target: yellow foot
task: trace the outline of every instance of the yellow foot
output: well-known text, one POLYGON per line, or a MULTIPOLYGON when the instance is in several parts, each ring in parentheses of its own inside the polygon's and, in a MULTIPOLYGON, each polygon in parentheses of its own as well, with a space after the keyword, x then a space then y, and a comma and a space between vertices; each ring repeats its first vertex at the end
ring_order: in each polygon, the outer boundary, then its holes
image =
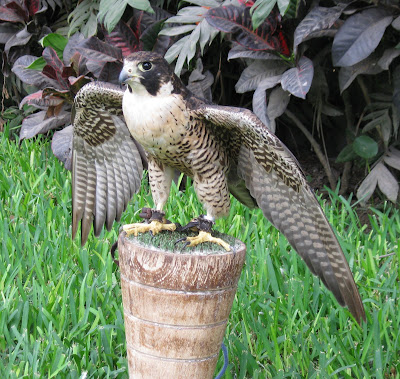
POLYGON ((140 233, 150 232, 154 235, 158 234, 161 231, 167 230, 168 231, 175 231, 177 226, 173 223, 163 223, 159 221, 155 220, 154 220, 149 223, 140 223, 128 224, 123 226, 123 230, 127 233, 127 235, 133 234, 135 237, 140 233))
POLYGON ((186 246, 190 246, 192 247, 197 245, 201 243, 208 242, 215 243, 221 246, 227 251, 231 251, 232 249, 230 245, 221 239, 219 238, 212 237, 211 233, 203 231, 199 231, 198 235, 194 237, 187 237, 180 241, 186 241, 185 248, 186 246))

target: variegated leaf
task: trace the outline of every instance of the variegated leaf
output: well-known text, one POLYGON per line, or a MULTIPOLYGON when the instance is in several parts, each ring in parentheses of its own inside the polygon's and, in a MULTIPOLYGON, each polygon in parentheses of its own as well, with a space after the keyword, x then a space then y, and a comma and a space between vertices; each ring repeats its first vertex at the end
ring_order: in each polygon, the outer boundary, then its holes
POLYGON ((282 61, 256 61, 244 69, 238 81, 235 86, 236 92, 241 93, 250 91, 255 90, 264 79, 268 79, 275 83, 270 88, 274 86, 280 80, 282 72, 285 70, 286 66, 282 61))
POLYGON ((290 69, 283 73, 281 83, 283 89, 291 93, 295 96, 300 98, 305 99, 306 95, 310 89, 313 78, 314 70, 312 61, 308 57, 303 56, 299 61, 297 67, 290 69))

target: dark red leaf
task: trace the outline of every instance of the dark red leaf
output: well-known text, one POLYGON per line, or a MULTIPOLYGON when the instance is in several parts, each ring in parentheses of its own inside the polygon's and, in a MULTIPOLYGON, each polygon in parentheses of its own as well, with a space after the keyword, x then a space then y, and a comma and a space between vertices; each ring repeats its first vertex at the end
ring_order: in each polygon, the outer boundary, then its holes
POLYGON ((56 80, 59 85, 58 87, 68 91, 69 90, 68 81, 62 77, 62 73, 56 70, 51 66, 47 65, 43 68, 42 72, 44 75, 51 79, 56 80))
POLYGON ((51 95, 54 95, 60 98, 68 99, 69 95, 69 91, 67 90, 58 90, 53 88, 47 87, 49 88, 45 88, 42 92, 44 97, 51 95))
POLYGON ((87 59, 84 57, 78 52, 77 52, 70 58, 71 65, 75 71, 75 75, 73 76, 84 75, 88 73, 88 71, 86 67, 86 63, 87 59))
POLYGON ((46 107, 59 105, 59 104, 63 102, 63 100, 59 98, 53 97, 49 97, 43 98, 43 91, 39 91, 37 92, 36 92, 26 96, 21 102, 19 106, 21 110, 23 106, 23 105, 28 104, 42 109, 46 107))
POLYGON ((32 105, 36 105, 37 102, 42 100, 42 91, 37 91, 39 92, 36 92, 26 96, 21 102, 19 106, 20 109, 22 109, 23 105, 27 104, 32 105))
MULTIPOLYGON (((18 22, 28 22, 29 20, 29 15, 28 10, 24 5, 26 4, 20 4, 19 2, 15 1, 11 1, 4 6, 6 7, 2 7, 0 8, 5 8, 5 10, 9 10, 13 12, 14 12, 15 15, 21 19, 23 20, 21 21, 15 21, 18 22)), ((3 15, 3 10, 1 10, 1 18, 3 15)), ((10 20, 5 20, 8 21, 12 21, 10 20)))
POLYGON ((27 138, 32 138, 38 134, 42 134, 52 129, 67 125, 70 121, 70 112, 63 111, 57 116, 46 118, 46 111, 40 111, 40 112, 30 115, 23 120, 21 129, 20 134, 20 140, 27 138))
POLYGON ((57 80, 63 89, 68 89, 68 83, 65 77, 63 77, 63 71, 65 66, 58 56, 55 50, 50 47, 46 47, 43 52, 43 57, 47 63, 43 70, 43 74, 49 77, 49 78, 57 80))
POLYGON ((69 38, 68 42, 64 49, 63 54, 63 61, 66 66, 70 65, 72 57, 76 54, 79 43, 80 43, 85 39, 84 35, 78 32, 69 38))
POLYGON ((128 25, 135 35, 136 39, 139 40, 142 32, 146 29, 148 25, 144 25, 142 20, 148 18, 150 21, 151 19, 150 24, 155 21, 154 20, 152 16, 147 16, 148 14, 141 10, 135 9, 134 8, 132 18, 129 20, 128 25))
POLYGON ((103 25, 103 31, 105 39, 109 44, 114 46, 120 48, 124 57, 128 56, 130 54, 139 50, 139 42, 136 35, 130 27, 123 21, 119 21, 118 23, 111 33, 108 33, 103 25))
POLYGON ((135 34, 136 34, 140 37, 143 32, 150 26, 155 22, 167 19, 173 15, 167 11, 157 6, 153 6, 154 13, 151 14, 135 9, 133 13, 133 17, 131 19, 128 23, 131 27, 135 34))
POLYGON ((64 67, 63 63, 58 56, 56 52, 53 48, 49 47, 46 47, 42 53, 43 57, 48 65, 52 67, 55 71, 61 73, 64 67))
POLYGON ((57 73, 57 71, 51 66, 47 64, 43 69, 42 71, 44 75, 51 79, 58 80, 57 73))
MULTIPOLYGON (((73 98, 74 96, 69 89, 67 90, 59 90, 52 88, 48 87, 43 90, 43 97, 46 98, 56 98, 64 100, 68 103, 72 104, 73 102, 73 98)), ((55 104, 53 105, 57 105, 59 104, 55 104)))
POLYGON ((57 80, 57 73, 55 69, 51 66, 50 65, 46 65, 41 72, 49 78, 55 80, 57 80))
POLYGON ((26 0, 25 3, 28 10, 30 16, 33 16, 39 11, 40 7, 40 0, 26 0))
POLYGON ((90 60, 95 61, 104 65, 105 62, 112 62, 118 60, 122 61, 122 57, 123 58, 121 49, 118 48, 101 41, 96 37, 92 37, 81 42, 77 50, 84 56, 90 60))
POLYGON ((288 45, 288 41, 283 32, 281 31, 279 31, 277 35, 281 46, 280 53, 286 56, 290 56, 290 50, 288 45))
MULTIPOLYGON (((85 84, 90 81, 90 80, 83 75, 80 76, 76 78, 71 78, 69 79, 70 83, 71 86, 75 86, 76 84, 77 83, 83 81, 83 80, 87 82, 85 84)), ((84 85, 83 83, 82 86, 84 85)))
POLYGON ((76 75, 75 71, 72 66, 67 66, 63 68, 61 75, 63 79, 67 79, 72 76, 76 76, 76 75))
POLYGON ((98 77, 98 80, 106 82, 114 83, 115 84, 119 84, 119 74, 121 71, 122 67, 122 63, 118 62, 107 62, 103 67, 98 77))
POLYGON ((244 6, 240 7, 230 5, 210 9, 206 14, 205 18, 211 25, 217 29, 228 33, 232 33, 232 38, 241 45, 251 50, 259 51, 260 50, 272 50, 280 52, 287 51, 287 46, 282 48, 279 36, 280 29, 276 34, 280 19, 278 15, 273 12, 270 15, 257 29, 253 30, 250 8, 244 6))
POLYGON ((0 20, 4 21, 13 22, 21 22, 21 23, 25 22, 25 17, 17 12, 16 10, 8 8, 9 7, 0 6, 0 20))
POLYGON ((75 96, 82 87, 90 81, 89 79, 82 75, 77 78, 70 78, 69 82, 70 84, 70 92, 75 96))
POLYGON ((87 59, 86 66, 88 70, 92 72, 95 77, 99 77, 100 76, 105 64, 108 62, 112 62, 119 61, 121 64, 123 58, 121 49, 120 49, 109 44, 101 41, 96 37, 92 37, 86 40, 85 40, 78 45, 78 51, 87 59))
POLYGON ((51 79, 43 74, 43 73, 36 70, 29 69, 25 68, 35 61, 38 57, 27 55, 25 55, 17 59, 12 68, 12 72, 14 72, 19 78, 23 82, 34 86, 40 88, 51 86, 59 89, 60 85, 57 81, 51 79))

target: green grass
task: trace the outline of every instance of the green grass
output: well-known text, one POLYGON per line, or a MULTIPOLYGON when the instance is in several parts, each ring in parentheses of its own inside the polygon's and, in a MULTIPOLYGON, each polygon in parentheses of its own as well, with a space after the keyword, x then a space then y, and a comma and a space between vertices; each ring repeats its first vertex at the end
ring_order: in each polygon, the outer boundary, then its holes
MULTIPOLYGON (((71 176, 52 155, 49 142, 43 139, 23 141, 19 147, 17 142, 8 140, 8 128, 0 137, 0 378, 43 377, 79 378, 87 374, 87 378, 128 378, 121 292, 119 286, 119 269, 113 262, 109 252, 112 244, 117 238, 120 224, 115 224, 113 230, 95 239, 91 233, 87 244, 81 249, 78 239, 71 241, 71 176)), ((332 192, 329 206, 325 205, 326 212, 338 235, 353 272, 366 308, 368 322, 359 327, 347 310, 339 306, 334 298, 308 270, 284 238, 263 217, 260 211, 250 211, 234 200, 229 217, 217 221, 216 229, 241 239, 247 244, 248 252, 227 329, 225 343, 228 347, 230 363, 225 378, 305 377, 310 378, 375 378, 400 377, 400 212, 387 204, 382 210, 372 210, 370 229, 361 224, 349 199, 345 199, 332 192)), ((192 188, 179 193, 174 185, 166 211, 169 220, 183 224, 200 213, 200 207, 192 188)), ((123 217, 122 224, 138 220, 141 207, 153 204, 145 184, 141 193, 132 200, 131 205, 123 217)), ((223 364, 220 356, 217 370, 223 364)))

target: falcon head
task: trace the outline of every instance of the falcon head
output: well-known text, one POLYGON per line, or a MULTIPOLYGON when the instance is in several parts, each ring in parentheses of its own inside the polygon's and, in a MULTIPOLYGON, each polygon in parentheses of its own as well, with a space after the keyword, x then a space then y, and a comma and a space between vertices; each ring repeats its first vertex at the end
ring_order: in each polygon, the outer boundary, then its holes
POLYGON ((120 84, 127 84, 129 91, 139 93, 145 91, 152 96, 163 95, 168 95, 172 93, 181 93, 185 91, 185 88, 179 78, 174 74, 173 70, 165 59, 158 54, 152 52, 140 51, 132 54, 125 58, 124 65, 119 77, 120 84))

